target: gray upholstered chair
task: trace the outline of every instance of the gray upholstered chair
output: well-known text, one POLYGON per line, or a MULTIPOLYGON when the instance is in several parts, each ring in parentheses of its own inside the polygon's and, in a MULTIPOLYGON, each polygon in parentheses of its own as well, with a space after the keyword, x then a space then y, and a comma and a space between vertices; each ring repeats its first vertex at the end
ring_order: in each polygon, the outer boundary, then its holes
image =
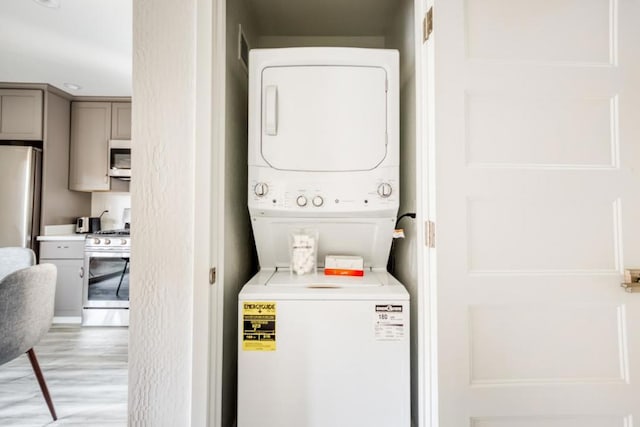
POLYGON ((55 266, 51 264, 32 265, 35 261, 35 256, 31 250, 22 248, 0 248, 0 365, 16 358, 24 353, 27 354, 52 417, 56 420, 57 416, 45 381, 41 371, 33 348, 50 328, 53 316, 57 270, 55 266))

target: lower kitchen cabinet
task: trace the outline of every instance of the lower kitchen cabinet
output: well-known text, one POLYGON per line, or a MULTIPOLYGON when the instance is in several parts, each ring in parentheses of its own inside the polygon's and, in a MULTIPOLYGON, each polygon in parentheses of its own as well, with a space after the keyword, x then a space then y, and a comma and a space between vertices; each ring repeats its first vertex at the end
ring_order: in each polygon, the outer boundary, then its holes
POLYGON ((83 259, 79 260, 51 260, 47 261, 56 265, 58 272, 55 301, 55 316, 70 316, 77 317, 82 315, 82 279, 83 259))
POLYGON ((57 275, 54 316, 59 317, 81 317, 82 311, 83 295, 82 297, 83 286, 84 241, 44 241, 40 243, 40 263, 49 263, 54 264, 57 268, 57 275))

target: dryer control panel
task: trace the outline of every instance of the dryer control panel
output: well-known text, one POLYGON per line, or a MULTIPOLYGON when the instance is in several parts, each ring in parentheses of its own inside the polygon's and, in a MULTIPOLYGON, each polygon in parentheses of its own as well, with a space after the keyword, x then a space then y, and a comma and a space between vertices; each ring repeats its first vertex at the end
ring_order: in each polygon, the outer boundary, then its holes
POLYGON ((344 174, 319 174, 305 173, 295 177, 290 173, 277 172, 266 168, 255 168, 257 173, 250 174, 248 193, 248 204, 252 215, 257 216, 291 215, 296 216, 316 216, 320 215, 353 216, 395 215, 399 205, 399 188, 396 168, 379 169, 376 174, 366 173, 360 174, 356 173, 344 174))

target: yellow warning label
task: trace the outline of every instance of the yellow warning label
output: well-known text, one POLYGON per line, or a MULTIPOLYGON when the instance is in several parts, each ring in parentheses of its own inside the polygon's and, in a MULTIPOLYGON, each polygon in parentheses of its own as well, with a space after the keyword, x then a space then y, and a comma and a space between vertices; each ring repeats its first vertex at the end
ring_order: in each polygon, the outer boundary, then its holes
POLYGON ((245 351, 276 351, 276 302, 271 302, 259 301, 257 302, 244 302, 242 307, 243 323, 243 330, 242 349, 245 351))

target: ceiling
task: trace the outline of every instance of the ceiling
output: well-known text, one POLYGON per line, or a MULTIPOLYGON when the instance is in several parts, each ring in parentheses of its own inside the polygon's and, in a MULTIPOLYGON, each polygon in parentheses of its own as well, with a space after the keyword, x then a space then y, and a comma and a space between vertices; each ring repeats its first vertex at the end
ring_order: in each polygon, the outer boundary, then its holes
POLYGON ((131 96, 132 64, 132 0, 38 0, 0 0, 0 82, 11 82, 48 83, 76 96, 131 96), (43 7, 40 3, 58 3, 59 7, 43 7), (80 89, 66 88, 65 83, 80 85, 80 89))

